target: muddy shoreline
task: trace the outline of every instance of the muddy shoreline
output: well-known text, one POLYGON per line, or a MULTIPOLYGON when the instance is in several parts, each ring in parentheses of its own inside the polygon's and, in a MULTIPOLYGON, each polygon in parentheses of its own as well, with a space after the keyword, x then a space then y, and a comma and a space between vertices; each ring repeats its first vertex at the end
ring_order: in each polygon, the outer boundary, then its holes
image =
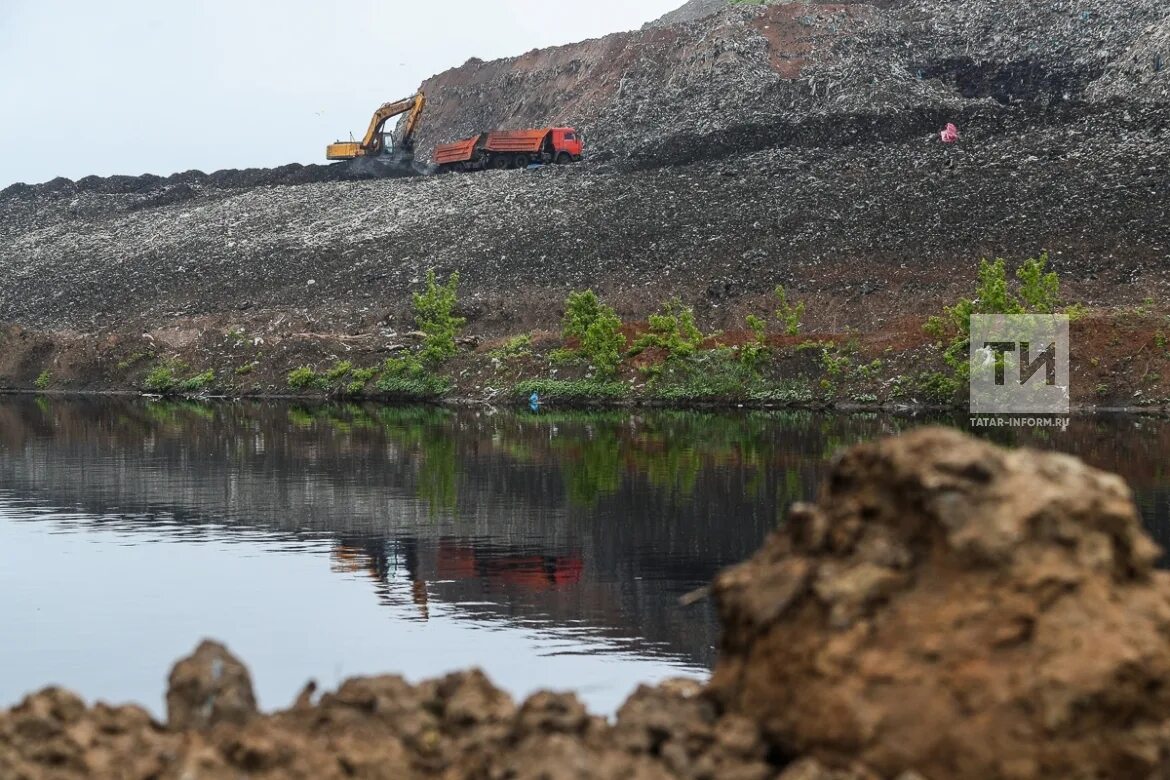
MULTIPOLYGON (((925 333, 925 317, 905 317, 888 330, 832 332, 812 328, 795 336, 769 331, 760 343, 751 331, 726 329, 706 337, 692 356, 675 358, 655 347, 624 355, 613 375, 601 377, 558 331, 537 329, 491 338, 471 326, 451 359, 409 375, 397 375, 394 367, 419 355, 421 334, 372 327, 338 332, 265 316, 251 319, 183 318, 147 330, 47 331, 0 326, 0 392, 128 393, 223 398, 271 398, 521 406, 536 392, 542 406, 751 409, 784 408, 899 411, 960 410, 966 407, 965 380, 948 365, 943 345, 925 333), (742 354, 749 347, 760 350, 763 357, 747 367, 742 354)), ((1148 300, 1140 305, 1090 308, 1071 324, 1071 407, 1076 413, 1115 412, 1170 413, 1170 309, 1148 300)), ((622 326, 629 346, 647 327, 644 320, 622 326)))
MULTIPOLYGON (((549 408, 609 410, 613 411, 669 409, 712 412, 797 410, 814 412, 865 413, 879 413, 910 417, 928 413, 964 412, 964 405, 908 404, 886 405, 849 403, 806 404, 798 403, 776 404, 745 399, 722 402, 674 402, 646 400, 604 401, 571 400, 549 404, 549 408)), ((167 399, 213 403, 226 403, 246 400, 321 404, 340 401, 380 404, 403 404, 458 408, 499 408, 502 404, 479 398, 445 397, 439 400, 366 397, 327 397, 305 394, 231 395, 188 394, 170 395, 151 394, 132 389, 86 390, 46 390, 2 388, 0 396, 14 396, 60 398, 137 398, 163 400, 167 399)), ((1151 418, 1170 418, 1170 406, 1074 406, 1070 407, 1069 419, 1088 418, 1099 415, 1122 415, 1151 418)), ((528 402, 516 401, 510 408, 526 407, 528 402)), ((1022 417, 1052 417, 1045 415, 1018 415, 1022 417)))

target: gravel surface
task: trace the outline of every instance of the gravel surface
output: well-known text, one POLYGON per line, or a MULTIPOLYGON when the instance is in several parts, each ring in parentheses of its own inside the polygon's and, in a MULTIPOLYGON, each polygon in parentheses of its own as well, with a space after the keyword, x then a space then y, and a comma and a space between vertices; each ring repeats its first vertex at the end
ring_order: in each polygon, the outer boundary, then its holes
POLYGON ((643 28, 660 27, 698 20, 716 13, 727 8, 729 4, 729 0, 690 0, 680 7, 645 25, 643 28))
POLYGON ((1165 76, 1156 67, 1170 11, 1152 0, 955 3, 938 0, 891 0, 877 5, 804 3, 732 8, 698 20, 617 35, 488 63, 472 61, 426 82, 431 98, 419 141, 423 158, 432 144, 487 127, 569 121, 587 129, 589 159, 570 168, 357 182, 347 166, 315 166, 156 177, 120 177, 12 186, 0 194, 0 322, 83 330, 156 325, 169 318, 219 313, 234 317, 302 316, 319 327, 362 328, 399 318, 427 268, 462 273, 466 315, 485 333, 555 325, 566 290, 591 286, 607 293, 625 316, 644 316, 671 294, 682 295, 712 326, 725 326, 759 305, 777 282, 798 290, 811 301, 810 321, 871 328, 908 313, 925 313, 968 283, 979 257, 995 253, 1018 259, 1048 248, 1069 285, 1085 300, 1109 303, 1165 294, 1167 249, 1165 76), (954 147, 938 143, 937 132, 949 120, 959 125, 963 140, 954 147))

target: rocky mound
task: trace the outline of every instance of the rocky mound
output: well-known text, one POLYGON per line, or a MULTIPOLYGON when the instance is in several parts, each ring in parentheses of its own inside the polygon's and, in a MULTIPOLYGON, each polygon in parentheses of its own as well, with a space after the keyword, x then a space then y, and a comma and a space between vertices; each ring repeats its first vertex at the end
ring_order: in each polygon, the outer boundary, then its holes
POLYGON ((203 190, 234 190, 279 185, 293 185, 322 182, 359 181, 415 175, 416 171, 359 160, 325 165, 306 165, 294 164, 268 169, 225 169, 208 174, 196 169, 163 177, 147 174, 137 176, 85 177, 76 181, 62 177, 37 185, 17 183, 0 190, 0 203, 6 200, 27 200, 40 196, 70 197, 83 194, 139 196, 129 205, 130 209, 159 207, 181 203, 192 199, 203 190))
POLYGON ((773 748, 814 755, 832 763, 862 760, 885 778, 910 768, 933 778, 1163 778, 1170 755, 1170 579, 1152 569, 1158 550, 1141 530, 1128 489, 1121 480, 1064 455, 1001 450, 941 428, 855 448, 838 461, 822 490, 818 505, 795 507, 786 525, 751 561, 721 576, 717 585, 724 631, 721 658, 710 686, 726 707, 762 725, 773 748))
POLYGON ((715 585, 725 632, 721 656, 709 687, 677 682, 641 689, 624 704, 613 724, 588 714, 572 694, 538 693, 519 706, 474 670, 413 686, 396 677, 350 680, 314 704, 311 684, 289 710, 268 715, 257 713, 247 670, 221 646, 207 642, 171 672, 166 726, 136 707, 87 706, 70 693, 48 688, 0 715, 0 776, 32 778, 116 777, 715 778, 802 780, 899 780, 1166 777, 1170 757, 1170 575, 1153 570, 1156 548, 1141 531, 1128 489, 1121 480, 1061 455, 1003 450, 943 429, 925 429, 894 439, 855 447, 837 461, 815 505, 796 506, 785 524, 753 559, 722 575, 715 585))
MULTIPOLYGON (((741 153, 772 145, 770 139, 749 129, 780 123, 801 123, 813 116, 882 115, 925 108, 959 110, 966 102, 990 99, 1004 106, 1127 97, 1132 84, 1108 75, 1136 59, 1155 63, 1158 40, 1148 40, 1154 25, 1166 25, 1170 9, 1155 0, 1122 3, 1087 0, 1076 5, 1015 0, 995 3, 957 3, 946 0, 896 0, 778 3, 729 6, 697 0, 641 30, 489 62, 474 60, 423 82, 430 99, 418 144, 427 155, 436 143, 493 128, 571 124, 584 130, 594 158, 650 164, 675 163, 682 145, 691 159, 728 151, 728 135, 735 137, 732 150, 741 153), (1093 89, 1104 76, 1115 86, 1093 89)), ((874 138, 858 133, 853 142, 872 142, 874 138)))
POLYGON ((647 23, 644 28, 667 26, 701 19, 726 9, 730 5, 729 0, 689 0, 683 6, 666 14, 654 21, 647 23))
POLYGON ((1170 99, 1170 19, 1148 27, 1121 56, 1111 61, 1102 77, 1095 82, 1090 89, 1090 96, 1095 99, 1127 99, 1163 103, 1170 99))

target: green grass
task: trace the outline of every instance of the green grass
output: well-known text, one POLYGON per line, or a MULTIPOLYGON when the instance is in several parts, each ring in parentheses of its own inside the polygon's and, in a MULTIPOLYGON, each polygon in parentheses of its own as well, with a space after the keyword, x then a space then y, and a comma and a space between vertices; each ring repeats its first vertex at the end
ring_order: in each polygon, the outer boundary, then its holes
POLYGON ((144 386, 147 391, 163 395, 175 393, 197 393, 209 388, 214 382, 216 377, 214 371, 210 369, 183 379, 181 374, 187 370, 185 365, 180 362, 169 361, 157 365, 148 373, 144 380, 144 386))
POLYGON ((440 398, 448 393, 452 386, 451 381, 444 377, 429 374, 420 376, 396 375, 383 376, 376 384, 376 389, 383 394, 399 398, 426 400, 432 400, 440 398))
POLYGON ((52 384, 53 378, 52 373, 48 370, 44 370, 39 375, 35 381, 35 385, 38 390, 45 390, 52 384))
POLYGON ((185 393, 193 393, 200 392, 210 387, 215 382, 215 372, 210 369, 191 377, 178 383, 178 391, 185 393))
POLYGON ((383 365, 382 375, 375 386, 380 393, 398 398, 422 400, 435 400, 447 394, 452 386, 452 382, 447 378, 432 373, 419 357, 408 354, 400 357, 388 358, 383 365))
POLYGON ((578 380, 531 379, 519 382, 512 391, 515 396, 526 399, 535 391, 543 401, 560 402, 603 400, 614 400, 628 397, 629 388, 625 383, 614 381, 578 380))
POLYGON ((797 405, 810 403, 816 398, 812 389, 806 381, 798 380, 788 380, 777 385, 752 388, 748 393, 748 398, 756 402, 786 405, 797 405))
POLYGON ((744 398, 760 384, 760 377, 753 367, 746 365, 739 360, 734 350, 725 348, 700 352, 685 360, 668 360, 649 386, 651 394, 660 400, 678 402, 744 398))

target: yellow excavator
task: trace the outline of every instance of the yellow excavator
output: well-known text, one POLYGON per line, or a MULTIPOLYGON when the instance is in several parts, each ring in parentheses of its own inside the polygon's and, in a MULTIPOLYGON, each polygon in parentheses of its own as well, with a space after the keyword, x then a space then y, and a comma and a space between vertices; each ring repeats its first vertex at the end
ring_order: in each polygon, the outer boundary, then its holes
POLYGON ((338 141, 328 145, 326 155, 328 160, 353 160, 359 158, 379 158, 385 156, 394 156, 397 162, 409 162, 413 156, 414 135, 427 100, 422 91, 408 98, 383 104, 374 112, 365 135, 361 141, 338 141), (393 132, 385 132, 384 127, 389 120, 410 111, 399 138, 395 139, 393 132))

